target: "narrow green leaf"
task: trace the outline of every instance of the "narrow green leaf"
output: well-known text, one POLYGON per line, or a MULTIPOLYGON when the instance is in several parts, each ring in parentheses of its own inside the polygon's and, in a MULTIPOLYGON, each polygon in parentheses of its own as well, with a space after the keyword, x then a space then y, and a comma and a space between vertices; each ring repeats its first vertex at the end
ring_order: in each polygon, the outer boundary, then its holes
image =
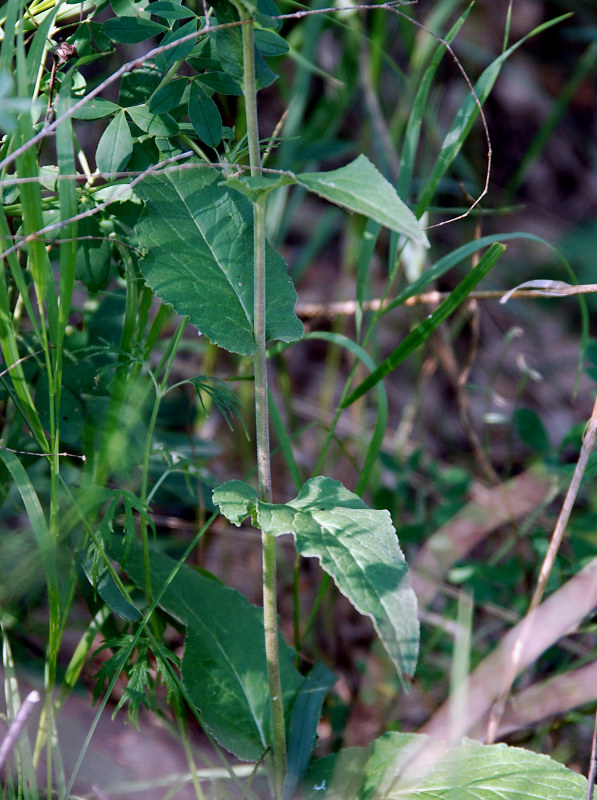
POLYGON ((216 104, 198 84, 192 84, 188 105, 188 112, 191 123, 197 134, 202 141, 209 146, 215 148, 221 141, 223 128, 220 113, 216 104))
POLYGON ((423 121, 428 105, 429 94, 437 70, 442 60, 447 53, 445 43, 450 44, 458 33, 467 18, 472 7, 472 3, 464 11, 445 37, 445 41, 439 43, 419 84, 412 107, 403 139, 397 189, 399 195, 405 199, 409 198, 412 179, 423 121))
MULTIPOLYGON (((243 760, 259 761, 272 743, 271 723, 262 609, 252 605, 238 592, 186 566, 182 566, 173 579, 169 580, 177 566, 177 562, 161 554, 152 554, 150 565, 151 582, 154 589, 169 584, 160 601, 160 606, 183 623, 187 629, 182 666, 183 682, 192 700, 200 711, 202 720, 222 746, 243 760)), ((280 636, 280 665, 285 709, 288 715, 295 696, 304 680, 294 667, 294 653, 280 636)), ((141 549, 135 546, 127 557, 124 568, 132 580, 142 589, 145 584, 145 574, 141 549)), ((122 553, 122 548, 115 542, 113 553, 122 553)))
POLYGON ((360 155, 352 162, 346 166, 333 171, 318 173, 303 173, 296 176, 298 183, 310 191, 350 211, 361 214, 415 241, 428 245, 427 237, 414 215, 400 198, 393 187, 364 155, 360 155))
POLYGON ((287 770, 284 783, 284 800, 292 800, 296 798, 299 784, 310 762, 317 735, 317 727, 320 719, 322 706, 326 695, 337 680, 337 676, 322 663, 317 663, 307 677, 297 694, 292 709, 288 734, 287 751, 287 770))
MULTIPOLYGON (((359 497, 363 495, 367 487, 373 468, 377 462, 387 427, 388 413, 388 403, 387 394, 382 381, 377 386, 377 412, 375 416, 375 428, 369 432, 366 456, 360 470, 360 475, 355 490, 359 497)), ((372 373, 375 368, 375 364, 369 355, 362 347, 345 335, 332 332, 313 332, 305 336, 306 339, 317 339, 334 343, 346 349, 362 362, 372 373)))
POLYGON ((132 138, 126 117, 126 112, 122 109, 113 118, 100 138, 96 152, 96 165, 102 174, 116 173, 124 169, 133 151, 133 143, 132 138))
POLYGON ((55 555, 55 542, 52 538, 38 495, 25 469, 15 454, 7 450, 0 449, 0 458, 10 473, 24 505, 39 551, 45 569, 49 601, 57 620, 60 613, 59 604, 60 590, 55 555))
POLYGON ((139 610, 127 600, 107 568, 100 569, 99 574, 95 575, 91 559, 82 556, 79 560, 89 582, 94 588, 109 608, 113 612, 122 619, 133 622, 139 622, 143 617, 139 610))
MULTIPOLYGON (((135 190, 147 205, 136 228, 141 247, 147 248, 147 253, 141 262, 141 269, 147 282, 164 302, 172 305, 178 313, 187 316, 200 331, 221 347, 245 355, 251 355, 255 348, 253 333, 253 224, 252 207, 248 200, 228 190, 217 174, 198 165, 196 169, 172 170, 165 174, 145 179, 135 190)), ((266 253, 266 335, 268 339, 295 340, 302 335, 302 325, 293 311, 296 294, 282 258, 268 245, 266 253)))
POLYGON ((479 106, 483 105, 490 93, 506 60, 525 42, 530 38, 555 25, 567 18, 570 14, 565 14, 539 25, 494 60, 484 71, 474 86, 476 98, 469 93, 459 110, 449 132, 445 137, 437 160, 417 205, 416 214, 419 218, 429 205, 443 176, 460 151, 470 132, 479 112, 479 106))
POLYGON ((102 25, 102 32, 113 41, 130 44, 144 41, 161 33, 168 31, 167 27, 150 19, 134 16, 120 16, 106 20, 102 25))
POLYGON ((370 617, 405 686, 403 675, 411 676, 414 672, 418 654, 419 632, 416 598, 410 584, 408 570, 388 510, 370 510, 360 497, 344 488, 339 482, 323 477, 316 477, 306 482, 295 500, 279 505, 257 501, 255 492, 238 481, 228 482, 214 491, 213 501, 235 525, 256 510, 258 527, 273 535, 291 533, 295 534, 297 550, 302 556, 319 558, 322 567, 334 580, 337 586, 360 613, 370 617))
POLYGON ((487 274, 505 250, 504 246, 496 243, 492 245, 477 265, 450 295, 428 318, 418 325, 384 361, 342 402, 341 407, 346 408, 366 393, 391 372, 409 355, 423 343, 436 329, 441 323, 451 315, 482 278, 487 274))

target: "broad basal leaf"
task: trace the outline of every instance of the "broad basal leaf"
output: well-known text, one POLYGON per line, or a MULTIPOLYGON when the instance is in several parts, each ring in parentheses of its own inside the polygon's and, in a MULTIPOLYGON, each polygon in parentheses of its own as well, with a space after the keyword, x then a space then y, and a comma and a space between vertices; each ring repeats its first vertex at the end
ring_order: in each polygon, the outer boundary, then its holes
POLYGON ((546 756, 503 744, 486 745, 466 739, 451 749, 422 735, 389 733, 382 736, 367 748, 353 748, 314 762, 308 771, 303 792, 305 800, 494 800, 583 800, 586 792, 586 779, 546 756))
POLYGON ((260 529, 275 535, 291 532, 295 534, 297 550, 304 556, 318 557, 322 567, 359 612, 370 617, 400 676, 413 674, 418 654, 419 630, 416 599, 410 584, 408 570, 388 510, 370 510, 361 498, 344 488, 341 483, 324 477, 317 477, 306 482, 296 499, 284 505, 278 505, 259 502, 253 489, 238 481, 226 483, 214 492, 214 502, 235 525, 245 517, 253 514, 260 529))
MULTIPOLYGON (((253 236, 251 203, 236 192, 230 192, 215 173, 198 167, 179 169, 147 178, 135 190, 147 205, 136 229, 140 244, 148 252, 141 262, 141 269, 148 284, 162 300, 171 305, 180 315, 188 315, 192 323, 215 343, 227 350, 245 355, 252 355, 255 349, 253 333, 253 236)), ((302 325, 293 311, 296 294, 282 258, 268 245, 266 253, 266 339, 296 340, 302 335, 302 325)))
POLYGON ((304 173, 296 175, 297 182, 309 190, 337 205, 365 216, 394 231, 403 234, 414 241, 429 245, 426 235, 416 217, 400 198, 394 188, 364 155, 359 155, 353 162, 336 170, 317 173, 304 173))
MULTIPOLYGON (((159 605, 183 623, 187 630, 182 666, 183 682, 193 702, 200 711, 202 719, 220 744, 239 758, 250 761, 259 761, 272 742, 270 709, 262 609, 250 604, 244 596, 217 581, 183 565, 160 598, 159 605)), ((296 694, 304 680, 294 667, 294 653, 280 637, 280 666, 286 719, 296 694)), ((177 562, 161 554, 152 554, 150 569, 152 592, 156 597, 178 567, 177 562)), ((132 548, 123 567, 132 580, 142 589, 146 585, 141 548, 132 548)), ((116 542, 110 552, 117 557, 122 557, 122 547, 116 542)))

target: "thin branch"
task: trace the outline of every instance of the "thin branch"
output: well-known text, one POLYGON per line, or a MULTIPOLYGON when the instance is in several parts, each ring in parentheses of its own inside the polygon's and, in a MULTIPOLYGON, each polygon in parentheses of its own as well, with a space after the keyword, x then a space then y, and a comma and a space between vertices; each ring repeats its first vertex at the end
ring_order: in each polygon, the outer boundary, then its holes
MULTIPOLYGON (((296 312, 299 317, 306 319, 321 317, 331 318, 339 316, 351 316, 355 314, 358 306, 357 302, 352 300, 329 303, 319 303, 313 302, 297 303, 296 312)), ((533 298, 546 296, 546 293, 538 289, 519 289, 511 291, 494 290, 474 291, 467 296, 472 300, 492 300, 533 298)), ((409 297, 404 301, 403 306, 415 306, 421 304, 439 304, 450 296, 449 292, 430 291, 409 297)), ((586 294, 597 293, 597 284, 582 284, 570 287, 566 292, 561 294, 549 293, 550 297, 578 294, 586 294)), ((360 307, 366 311, 378 311, 388 306, 394 300, 388 299, 382 300, 378 298, 362 303, 360 307)))
POLYGON ((191 41, 211 32, 244 24, 241 20, 232 22, 205 26, 197 31, 186 35, 164 45, 160 45, 150 50, 144 55, 131 60, 121 65, 119 69, 108 77, 86 95, 76 102, 66 111, 49 124, 44 125, 38 133, 0 161, 0 172, 12 164, 16 159, 30 148, 35 146, 44 139, 54 134, 58 126, 67 119, 71 117, 90 100, 99 95, 109 86, 118 80, 125 74, 142 66, 145 62, 186 42, 191 41))

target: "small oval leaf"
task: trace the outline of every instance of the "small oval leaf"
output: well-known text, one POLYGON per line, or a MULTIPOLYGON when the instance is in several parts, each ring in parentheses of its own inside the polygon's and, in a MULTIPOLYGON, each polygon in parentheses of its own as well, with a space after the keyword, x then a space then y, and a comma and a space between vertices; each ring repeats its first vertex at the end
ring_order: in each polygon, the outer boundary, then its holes
POLYGON ((201 140, 211 147, 215 147, 220 143, 222 136, 222 122, 219 110, 215 102, 201 88, 195 84, 192 88, 189 100, 188 109, 189 117, 194 129, 201 140))
POLYGON ((124 169, 133 151, 133 143, 125 112, 123 110, 116 114, 100 138, 96 152, 96 166, 102 174, 116 173, 124 169))

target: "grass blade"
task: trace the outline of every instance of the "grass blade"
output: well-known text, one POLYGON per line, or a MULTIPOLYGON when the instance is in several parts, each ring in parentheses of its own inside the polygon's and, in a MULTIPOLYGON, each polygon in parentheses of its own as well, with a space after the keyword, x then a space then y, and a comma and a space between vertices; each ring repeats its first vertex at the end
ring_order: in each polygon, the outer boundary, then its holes
POLYGON ((341 403, 341 408, 346 408, 376 385, 391 372, 409 355, 427 339, 443 321, 451 315, 482 278, 487 274, 505 250, 505 246, 496 243, 492 245, 477 265, 443 303, 423 322, 414 329, 401 343, 388 358, 341 403))

